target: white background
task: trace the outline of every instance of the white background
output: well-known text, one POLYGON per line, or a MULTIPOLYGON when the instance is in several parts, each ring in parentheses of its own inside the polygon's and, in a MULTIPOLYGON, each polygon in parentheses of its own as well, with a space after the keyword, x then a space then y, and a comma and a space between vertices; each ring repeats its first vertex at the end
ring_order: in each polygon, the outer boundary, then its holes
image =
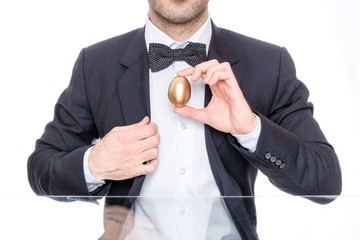
MULTIPOLYGON (((10 239, 19 239, 25 237, 43 239, 60 239, 66 236, 71 239, 80 239, 76 235, 84 239, 95 239, 101 234, 102 206, 80 203, 61 203, 41 198, 35 198, 27 182, 27 159, 34 149, 35 140, 40 137, 47 122, 52 119, 54 105, 59 95, 68 84, 74 62, 81 48, 110 37, 144 26, 148 6, 145 0, 120 1, 70 0, 57 1, 33 0, 0 1, 0 126, 1 130, 0 173, 0 228, 5 227, 0 234, 10 239), (76 234, 76 229, 85 229, 78 221, 88 221, 86 230, 76 234)), ((329 142, 334 146, 341 163, 343 174, 343 196, 330 205, 321 206, 304 199, 291 199, 275 188, 260 174, 256 187, 258 214, 258 231, 261 239, 360 239, 360 230, 356 228, 360 218, 360 150, 360 106, 360 46, 360 6, 359 1, 313 0, 292 1, 280 0, 255 0, 251 1, 235 0, 211 0, 210 13, 215 23, 219 26, 287 48, 295 61, 298 76, 310 90, 310 100, 315 106, 314 116, 320 124, 329 142)))

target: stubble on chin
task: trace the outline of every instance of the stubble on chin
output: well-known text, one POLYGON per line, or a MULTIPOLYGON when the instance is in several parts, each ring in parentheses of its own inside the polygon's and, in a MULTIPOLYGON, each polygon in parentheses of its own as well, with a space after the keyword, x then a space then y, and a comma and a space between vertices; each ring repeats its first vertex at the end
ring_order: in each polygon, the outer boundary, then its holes
POLYGON ((174 3, 180 3, 174 6, 168 7, 164 5, 159 1, 153 1, 150 6, 155 14, 157 18, 161 19, 161 21, 176 25, 183 24, 187 24, 191 22, 195 21, 200 18, 204 14, 207 9, 207 1, 206 0, 198 2, 190 7, 185 5, 186 0, 173 0, 174 3))
POLYGON ((208 16, 207 12, 208 10, 208 0, 196 0, 198 1, 187 0, 179 1, 179 4, 174 3, 174 0, 170 4, 161 0, 148 0, 149 4, 149 13, 150 21, 162 31, 176 41, 183 42, 190 38, 205 22, 208 16))

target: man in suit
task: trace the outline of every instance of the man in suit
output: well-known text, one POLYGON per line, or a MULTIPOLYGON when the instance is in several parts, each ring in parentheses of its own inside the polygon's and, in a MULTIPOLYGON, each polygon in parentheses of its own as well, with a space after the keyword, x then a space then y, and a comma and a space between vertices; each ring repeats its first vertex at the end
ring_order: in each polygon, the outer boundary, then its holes
MULTIPOLYGON (((312 104, 307 102, 309 93, 304 84, 297 79, 293 62, 286 49, 219 28, 212 23, 208 14, 208 0, 149 0, 149 15, 145 27, 96 44, 82 50, 75 64, 69 87, 61 95, 56 105, 54 119, 47 126, 28 162, 29 181, 36 194, 43 195, 98 196, 254 196, 254 184, 258 170, 265 174, 275 186, 286 192, 296 195, 338 195, 341 191, 341 172, 337 157, 312 115, 312 104), (167 88, 172 78, 177 75, 189 77, 193 95, 186 107, 176 108, 167 100, 167 88), (170 56, 178 56, 162 68, 158 68, 160 60, 151 59, 156 54, 156 48, 161 48, 160 55, 171 50, 170 56), (185 54, 192 48, 206 57, 193 66, 185 54)), ((253 198, 240 199, 224 199, 223 212, 229 213, 234 224, 243 239, 256 239, 256 213, 253 198)), ((320 203, 329 203, 333 198, 311 198, 320 203)))

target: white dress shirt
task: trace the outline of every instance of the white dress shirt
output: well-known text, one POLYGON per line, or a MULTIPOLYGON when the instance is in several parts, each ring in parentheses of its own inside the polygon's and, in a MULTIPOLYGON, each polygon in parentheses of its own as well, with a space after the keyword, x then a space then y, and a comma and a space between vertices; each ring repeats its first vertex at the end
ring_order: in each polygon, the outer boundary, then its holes
MULTIPOLYGON (((137 223, 136 219, 143 221, 144 216, 152 222, 151 226, 156 226, 151 231, 159 237, 155 239, 211 239, 208 235, 212 232, 213 239, 219 239, 223 236, 230 236, 236 239, 240 238, 223 202, 220 197, 220 193, 211 170, 205 144, 204 124, 181 116, 173 112, 174 107, 168 99, 168 88, 171 81, 179 71, 190 66, 184 61, 177 61, 165 69, 158 72, 149 71, 150 93, 151 121, 157 124, 160 137, 159 152, 159 163, 157 169, 152 173, 147 175, 144 182, 138 199, 134 207, 135 213, 135 226, 143 226, 144 224, 137 223), (210 216, 216 216, 217 221, 212 220, 210 216), (216 234, 211 230, 216 228, 216 234)), ((147 19, 145 30, 145 38, 148 49, 150 43, 163 43, 173 49, 183 48, 190 42, 198 42, 206 44, 207 54, 209 48, 212 32, 211 22, 209 17, 205 23, 187 42, 176 42, 160 30, 147 19)), ((205 85, 201 79, 196 82, 189 81, 191 88, 191 97, 187 105, 197 108, 204 108, 205 90, 205 85)), ((241 145, 251 152, 255 151, 261 128, 260 120, 257 116, 258 124, 255 130, 248 134, 235 136, 241 145)), ((91 148, 84 155, 84 170, 89 192, 105 183, 93 177, 88 168, 88 156, 91 148)), ((129 239, 151 235, 147 226, 146 235, 138 235, 143 232, 135 227, 129 236, 129 239)))

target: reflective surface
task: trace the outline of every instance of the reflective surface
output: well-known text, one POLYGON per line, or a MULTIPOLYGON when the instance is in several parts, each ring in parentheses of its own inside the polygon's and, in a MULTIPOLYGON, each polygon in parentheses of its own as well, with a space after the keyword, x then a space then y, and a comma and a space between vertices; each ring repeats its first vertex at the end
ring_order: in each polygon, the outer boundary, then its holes
MULTIPOLYGON (((69 202, 60 202, 69 199, 28 196, 0 196, 0 212, 1 239, 100 239, 152 239, 238 239, 231 225, 221 225, 229 217, 225 215, 218 215, 216 209, 217 204, 223 202, 226 198, 151 198, 112 198, 112 203, 127 201, 133 203, 130 208, 115 204, 105 206, 105 199, 98 200, 98 204, 79 201, 69 202)), ((300 197, 280 196, 276 197, 255 197, 257 209, 257 231, 260 239, 360 239, 360 196, 340 196, 333 202, 327 205, 320 205, 300 197)), ((231 200, 241 200, 237 196, 231 200)))

